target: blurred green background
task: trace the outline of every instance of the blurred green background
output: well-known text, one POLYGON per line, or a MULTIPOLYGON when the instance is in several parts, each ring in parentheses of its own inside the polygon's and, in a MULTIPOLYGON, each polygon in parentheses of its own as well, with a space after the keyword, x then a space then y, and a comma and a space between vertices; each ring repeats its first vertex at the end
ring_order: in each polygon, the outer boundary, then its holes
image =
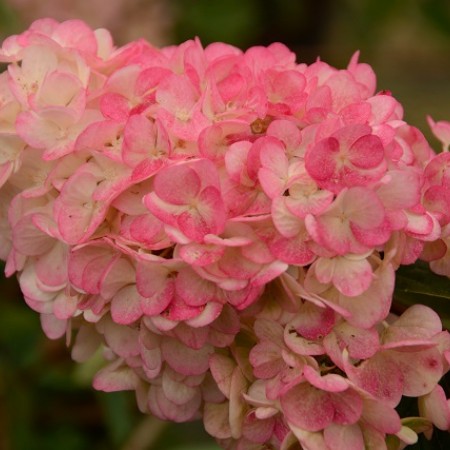
MULTIPOLYGON (((225 41, 243 48, 279 41, 284 43, 297 53, 299 61, 310 63, 318 57, 337 67, 345 67, 355 50, 361 50, 361 60, 372 65, 378 76, 378 90, 389 89, 405 106, 406 120, 422 129, 435 145, 426 126, 426 113, 437 120, 450 118, 450 1, 444 0, 84 0, 0 0, 0 39, 25 29, 36 18, 49 16, 58 19, 81 18, 94 27, 105 27, 111 30, 117 43, 122 44, 138 37, 144 37, 157 45, 178 43, 198 35, 205 45, 214 41, 225 41)), ((0 274, 0 450, 101 450, 105 449, 136 450, 212 450, 218 448, 204 432, 200 424, 169 425, 138 414, 133 396, 127 393, 107 394, 95 392, 90 388, 89 367, 78 366, 72 362, 63 341, 49 341, 40 330, 38 315, 25 306, 14 279, 6 279, 0 274)))

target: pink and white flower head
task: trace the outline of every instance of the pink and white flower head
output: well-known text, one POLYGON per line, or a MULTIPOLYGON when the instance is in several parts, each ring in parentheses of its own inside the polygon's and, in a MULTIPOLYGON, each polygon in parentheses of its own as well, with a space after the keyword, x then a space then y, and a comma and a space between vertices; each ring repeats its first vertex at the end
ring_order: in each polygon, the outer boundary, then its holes
MULTIPOLYGON (((0 79, 0 257, 6 261, 6 275, 16 273, 27 304, 40 314, 43 329, 50 338, 75 335, 72 356, 82 362, 102 347, 106 366, 94 378, 94 387, 103 391, 134 390, 140 410, 177 423, 202 417, 207 431, 226 448, 244 450, 264 448, 285 449, 299 442, 304 449, 385 449, 388 435, 408 445, 416 438, 414 431, 403 425, 395 408, 403 396, 420 398, 420 413, 439 429, 449 429, 448 401, 438 382, 450 367, 450 339, 433 310, 417 305, 395 319, 390 314, 396 269, 423 257, 436 272, 450 276, 450 193, 448 152, 436 156, 420 132, 404 122, 402 107, 389 92, 375 93, 376 79, 372 69, 354 55, 346 69, 338 70, 321 61, 309 65, 296 63, 294 54, 281 44, 242 50, 219 42, 203 48, 198 39, 158 50, 142 39, 116 49, 107 30, 92 30, 79 20, 58 23, 49 19, 37 21, 25 33, 4 40, 0 60, 9 66, 0 79)), ((432 129, 448 151, 449 123, 429 121, 432 129)))

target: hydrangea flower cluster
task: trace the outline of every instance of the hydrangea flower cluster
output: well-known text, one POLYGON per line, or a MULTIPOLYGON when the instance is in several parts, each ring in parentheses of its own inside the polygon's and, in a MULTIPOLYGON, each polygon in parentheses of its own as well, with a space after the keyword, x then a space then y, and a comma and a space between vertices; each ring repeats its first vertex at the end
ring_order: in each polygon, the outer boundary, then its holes
MULTIPOLYGON (((80 21, 57 22, 47 19, 35 22, 25 33, 4 40, 0 60, 9 65, 0 78, 0 258, 6 261, 6 275, 16 273, 27 304, 40 314, 43 331, 51 338, 67 337, 75 361, 86 361, 100 348, 107 363, 94 378, 94 387, 103 391, 134 390, 140 410, 177 423, 203 417, 206 430, 226 449, 247 450, 265 449, 350 450, 402 448, 418 439, 415 431, 450 428, 450 405, 438 382, 450 366, 450 337, 434 310, 416 304, 398 317, 390 313, 396 268, 423 258, 438 273, 450 276, 450 152, 435 154, 420 131, 404 122, 402 107, 388 91, 375 93, 375 73, 354 54, 346 70, 338 70, 321 61, 309 65, 296 63, 294 54, 281 44, 242 50, 219 42, 203 48, 197 39, 160 50, 141 40, 116 49, 107 30, 92 30, 80 21), (418 398, 422 430, 414 429, 395 409, 403 396, 418 398)), ((447 151, 450 143, 450 123, 429 121, 447 151)))

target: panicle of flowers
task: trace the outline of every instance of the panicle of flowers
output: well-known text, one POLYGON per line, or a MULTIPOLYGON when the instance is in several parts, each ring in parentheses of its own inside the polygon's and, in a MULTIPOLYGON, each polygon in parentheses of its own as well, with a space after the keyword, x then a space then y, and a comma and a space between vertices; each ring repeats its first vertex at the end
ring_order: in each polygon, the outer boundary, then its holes
POLYGON ((46 19, 37 21, 25 33, 4 40, 0 60, 9 66, 0 76, 0 258, 6 261, 6 275, 16 273, 27 304, 40 314, 43 329, 51 339, 66 335, 74 360, 85 361, 101 347, 107 364, 95 377, 93 386, 104 391, 135 390, 139 408, 163 419, 180 422, 202 417, 207 431, 227 449, 290 449, 299 444, 306 450, 365 449, 402 448, 418 439, 412 425, 394 410, 403 396, 418 397, 422 422, 418 430, 431 434, 432 426, 450 429, 450 407, 439 381, 450 367, 450 336, 433 310, 417 304, 398 317, 390 314, 396 268, 423 258, 439 274, 450 276, 450 188, 449 163, 450 123, 429 121, 445 152, 435 155, 420 131, 404 122, 402 106, 388 91, 376 92, 375 74, 354 55, 345 71, 319 60, 310 65, 296 63, 294 54, 281 44, 242 50, 219 42, 203 48, 198 39, 160 50, 141 40, 116 49, 107 30, 92 30, 80 21, 57 22, 46 19))

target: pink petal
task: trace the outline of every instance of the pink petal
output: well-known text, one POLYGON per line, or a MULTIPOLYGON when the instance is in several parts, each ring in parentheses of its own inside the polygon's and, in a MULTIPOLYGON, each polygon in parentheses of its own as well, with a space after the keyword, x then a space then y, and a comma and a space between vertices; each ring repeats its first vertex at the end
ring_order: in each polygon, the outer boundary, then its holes
POLYGON ((312 184, 310 183, 303 185, 300 183, 296 183, 290 187, 289 190, 290 196, 285 198, 286 205, 289 211, 298 217, 303 218, 308 214, 312 214, 316 215, 322 213, 332 202, 334 198, 332 192, 325 190, 321 190, 317 189, 314 193, 310 192, 312 184))
POLYGON ((72 20, 67 20, 58 24, 55 30, 52 34, 52 38, 62 46, 64 47, 77 49, 83 52, 94 55, 97 53, 97 41, 93 32, 86 23, 81 20, 74 19, 72 20))
POLYGON ((272 136, 276 138, 284 143, 286 148, 286 153, 289 155, 294 155, 298 150, 300 146, 302 139, 302 135, 298 127, 293 121, 289 120, 282 119, 278 119, 271 122, 268 127, 266 132, 268 136, 272 136))
POLYGON ((271 199, 283 193, 288 177, 288 161, 285 154, 285 150, 281 142, 280 142, 274 138, 270 139, 267 136, 260 151, 260 158, 262 167, 258 170, 258 177, 264 191, 271 199))
POLYGON ((353 424, 360 420, 363 409, 363 401, 360 395, 354 389, 350 388, 341 392, 336 392, 331 395, 332 402, 335 410, 334 413, 334 417, 333 421, 338 424, 345 425, 353 424))
POLYGON ((314 369, 306 364, 303 369, 303 374, 306 380, 310 382, 312 386, 324 391, 335 393, 346 391, 349 387, 348 380, 339 375, 335 374, 329 374, 322 376, 314 369))
MULTIPOLYGON (((286 364, 282 358, 282 347, 273 343, 268 342, 258 344, 251 349, 249 360, 253 368, 254 375, 260 379, 269 379, 276 376, 285 368, 286 364)), ((293 349, 291 345, 287 344, 289 348, 293 349)), ((307 352, 301 352, 302 356, 307 352)))
POLYGON ((247 407, 246 403, 241 394, 248 389, 248 384, 247 380, 244 376, 241 369, 237 366, 234 370, 231 377, 231 382, 229 412, 229 418, 232 437, 236 439, 240 437, 242 433, 242 427, 247 407))
POLYGON ((352 314, 345 319, 352 325, 366 329, 370 328, 380 321, 387 317, 391 304, 395 278, 393 269, 389 264, 387 266, 375 272, 375 276, 369 288, 363 294, 354 297, 350 297, 339 295, 338 304, 352 314))
POLYGON ((389 170, 389 180, 381 185, 377 190, 377 194, 385 207, 393 210, 414 207, 420 201, 421 178, 415 170, 409 170, 404 169, 400 170, 389 170))
POLYGON ((181 406, 191 401, 198 393, 198 389, 191 387, 184 383, 184 381, 179 382, 172 378, 170 372, 166 369, 163 374, 162 379, 162 386, 164 394, 170 402, 175 404, 181 406))
POLYGON ((176 278, 175 285, 176 291, 181 298, 190 306, 202 306, 217 298, 217 286, 213 283, 202 278, 191 269, 181 269, 176 278))
POLYGON ((86 102, 84 89, 81 82, 78 77, 69 73, 56 70, 47 74, 41 87, 37 94, 36 100, 39 106, 44 107, 58 107, 69 108, 74 111, 75 116, 80 117, 84 111, 86 102))
POLYGON ((393 323, 387 328, 383 334, 383 344, 399 342, 400 343, 405 340, 414 340, 412 339, 422 340, 431 338, 442 331, 442 324, 439 315, 434 311, 426 306, 417 304, 410 307, 393 323))
POLYGON ((212 403, 206 403, 204 409, 203 418, 205 429, 209 434, 217 439, 227 439, 231 438, 231 430, 229 422, 229 405, 228 401, 223 403, 216 404, 212 403))
POLYGON ((186 164, 179 164, 164 169, 157 174, 155 178, 154 187, 155 193, 164 201, 176 205, 186 205, 190 200, 195 198, 199 194, 201 186, 201 181, 199 175, 191 168, 186 164))
POLYGON ((436 427, 441 430, 446 431, 450 428, 450 406, 446 398, 445 390, 440 385, 436 385, 436 387, 429 393, 419 398, 419 409, 420 415, 425 417, 433 422, 436 427))
POLYGON ((442 142, 444 150, 448 150, 450 143, 450 123, 446 121, 441 121, 435 122, 429 115, 427 118, 430 127, 434 135, 442 142))
POLYGON ((350 449, 355 450, 363 450, 366 448, 364 442, 363 436, 359 424, 347 425, 330 424, 324 431, 324 438, 327 445, 334 450, 346 450, 350 449))
POLYGON ((162 346, 161 346, 163 357, 172 369, 184 375, 200 375, 207 371, 209 366, 209 356, 212 352, 212 348, 208 345, 198 350, 191 349, 171 338, 167 338, 162 341, 162 346))
POLYGON ((373 279, 373 275, 371 266, 367 259, 360 258, 356 259, 343 257, 337 257, 332 259, 320 258, 316 261, 314 267, 318 280, 324 283, 331 282, 343 294, 350 297, 360 295, 368 289, 373 279))
POLYGON ((163 158, 168 156, 170 149, 170 144, 167 132, 159 121, 153 123, 142 115, 132 115, 128 120, 126 124, 124 133, 123 154, 124 162, 133 167, 142 161, 148 158, 163 158))
POLYGON ((365 253, 368 249, 368 248, 359 243, 354 237, 348 222, 346 223, 341 221, 338 217, 331 216, 323 216, 316 219, 313 215, 308 214, 305 219, 306 228, 311 237, 320 245, 322 245, 327 249, 338 254, 343 255, 349 253, 365 253))
POLYGON ((56 243, 50 251, 40 256, 35 265, 36 275, 41 283, 42 283, 47 287, 53 289, 61 289, 66 286, 68 280, 67 269, 67 257, 68 249, 64 244, 56 243), (48 270, 50 266, 52 270, 48 270))
POLYGON ((36 227, 32 221, 32 215, 26 215, 19 220, 19 221, 15 223, 12 232, 13 244, 15 249, 24 255, 35 256, 43 255, 51 250, 55 244, 55 240, 36 227))
POLYGON ((285 201, 286 197, 278 197, 273 200, 271 210, 272 219, 277 230, 281 235, 287 238, 297 237, 300 233, 304 233, 304 228, 303 223, 297 216, 292 213, 288 207, 288 203, 289 202, 285 201))
MULTIPOLYGON (((346 322, 342 322, 338 326, 334 327, 333 332, 336 338, 342 345, 340 349, 340 353, 346 347, 351 357, 357 359, 367 359, 374 355, 380 348, 378 332, 374 329, 363 329, 355 327, 346 322)), ((326 349, 328 335, 324 342, 326 349)))
POLYGON ((188 305, 184 300, 184 299, 175 293, 175 294, 167 310, 167 318, 172 321, 186 321, 197 317, 202 313, 205 308, 204 306, 199 306, 197 307, 188 305))
POLYGON ((175 284, 173 279, 168 279, 166 283, 162 286, 162 290, 155 293, 147 297, 141 297, 140 303, 141 309, 143 314, 150 316, 158 315, 164 311, 174 299, 175 293, 175 284))
POLYGON ((316 256, 308 244, 308 243, 302 240, 300 235, 288 238, 278 235, 273 238, 269 243, 269 247, 272 253, 275 257, 283 262, 300 266, 305 266, 311 264, 314 260, 316 256))
POLYGON ((355 384, 392 407, 396 407, 402 396, 405 379, 399 365, 395 363, 392 359, 385 357, 381 354, 364 361, 361 365, 356 368, 346 367, 346 372, 349 377, 355 384))
POLYGON ((234 370, 236 366, 235 362, 230 358, 224 355, 217 353, 212 353, 209 359, 209 364, 211 373, 221 392, 228 398, 230 397, 231 389, 231 378, 234 370))
POLYGON ((367 135, 359 138, 352 145, 349 150, 349 159, 354 166, 363 169, 370 169, 379 166, 384 158, 384 150, 380 139, 374 135, 367 135))
POLYGON ((126 366, 116 368, 114 364, 103 369, 96 374, 93 381, 93 386, 95 389, 107 392, 113 392, 127 390, 134 390, 139 379, 138 377, 132 369, 126 366))
POLYGON ((80 241, 88 234, 92 233, 102 220, 105 212, 105 205, 100 206, 92 198, 94 192, 97 188, 97 177, 89 172, 76 172, 64 186, 59 197, 55 200, 54 209, 55 215, 60 233, 63 238, 67 243, 74 244, 80 241))
POLYGON ((186 75, 178 75, 172 74, 162 81, 157 91, 156 100, 161 106, 176 116, 189 115, 198 98, 198 93, 186 75))
POLYGON ((291 389, 281 397, 281 406, 287 421, 302 429, 309 431, 318 431, 324 429, 333 421, 334 415, 334 407, 329 394, 320 390, 314 388, 308 383, 301 383, 291 389))
POLYGON ((16 123, 16 129, 19 136, 29 145, 35 148, 42 149, 46 149, 55 146, 60 135, 61 130, 57 123, 50 121, 31 111, 23 111, 18 117, 16 123))
POLYGON ((330 137, 319 142, 312 148, 308 150, 305 156, 305 167, 311 177, 319 183, 330 180, 336 169, 335 156, 339 150, 339 143, 337 139, 330 137))
POLYGON ((138 355, 140 353, 139 338, 139 332, 137 329, 117 324, 105 316, 97 326, 99 330, 104 336, 106 343, 112 350, 116 354, 123 358, 126 358, 138 355))
POLYGON ((401 428, 402 425, 397 411, 390 405, 384 401, 370 398, 366 398, 364 401, 364 407, 362 415, 364 421, 368 422, 373 427, 382 433, 393 434, 397 433, 401 428))
POLYGON ((273 433, 274 425, 274 419, 270 418, 266 419, 261 419, 257 417, 254 412, 251 412, 246 415, 244 423, 242 432, 244 436, 252 442, 259 443, 263 444, 270 439, 273 433))
POLYGON ((202 266, 210 265, 218 261, 225 251, 224 247, 222 247, 215 245, 209 245, 193 243, 189 243, 181 247, 179 254, 183 260, 187 263, 191 265, 202 266))
POLYGON ((129 286, 126 286, 119 290, 114 296, 111 301, 111 316, 114 321, 119 324, 128 325, 134 322, 141 317, 143 312, 141 308, 141 298, 134 284, 129 286))
POLYGON ((416 352, 412 352, 392 351, 392 357, 396 362, 402 371, 404 378, 404 388, 403 393, 407 396, 416 397, 427 394, 432 391, 439 381, 443 374, 443 366, 441 353, 435 348, 431 348, 416 352))
POLYGON ((51 314, 46 314, 42 313, 40 316, 40 320, 42 328, 47 337, 51 339, 58 339, 66 334, 68 324, 67 320, 63 319, 58 319, 55 315, 51 314))
POLYGON ((315 340, 319 340, 326 336, 332 329, 335 324, 336 319, 333 310, 326 308, 320 308, 313 304, 306 302, 301 307, 298 314, 294 319, 289 322, 289 326, 293 327, 301 335, 308 339, 315 340))
POLYGON ((78 305, 79 297, 77 296, 69 296, 64 293, 60 293, 55 299, 53 306, 53 311, 56 318, 64 321, 73 317, 77 309, 78 305))
POLYGON ((384 216, 384 208, 380 200, 375 193, 368 189, 360 187, 353 187, 343 194, 342 205, 343 210, 352 223, 364 229, 374 228, 378 226, 383 222, 384 216))
POLYGON ((110 299, 122 288, 128 285, 134 285, 136 280, 135 268, 131 262, 128 259, 121 257, 113 259, 113 264, 108 264, 106 270, 102 275, 100 290, 100 294, 106 299, 110 299))
POLYGON ((113 120, 103 120, 105 121, 95 122, 87 126, 87 127, 78 137, 75 145, 77 150, 88 150, 92 151, 95 150, 99 151, 100 150, 110 152, 116 154, 120 154, 122 145, 123 123, 113 120))
MULTIPOLYGON (((322 432, 313 432, 307 431, 301 428, 296 426, 292 423, 288 422, 288 426, 296 438, 294 441, 294 447, 297 443, 297 439, 303 447, 309 450, 329 450, 329 447, 327 448, 322 432)), ((285 449, 282 450, 286 450, 292 446, 290 446, 285 449)))

